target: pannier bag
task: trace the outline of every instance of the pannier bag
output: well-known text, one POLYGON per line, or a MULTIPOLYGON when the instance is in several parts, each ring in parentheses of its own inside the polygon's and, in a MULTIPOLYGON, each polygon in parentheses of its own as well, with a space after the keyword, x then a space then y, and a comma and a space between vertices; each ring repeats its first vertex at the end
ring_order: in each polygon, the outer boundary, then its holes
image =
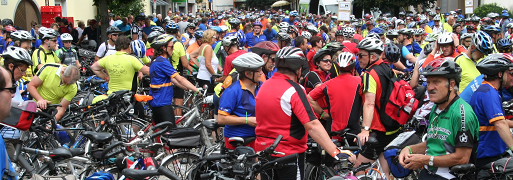
POLYGON ((36 102, 31 100, 32 101, 25 101, 21 102, 13 101, 11 103, 11 112, 10 116, 0 123, 3 125, 5 125, 16 128, 23 131, 29 130, 36 116, 37 104, 36 102))
POLYGON ((163 135, 162 139, 167 142, 168 145, 173 148, 192 148, 199 147, 201 143, 201 136, 200 131, 193 128, 183 127, 179 128, 174 129, 168 134, 163 135))

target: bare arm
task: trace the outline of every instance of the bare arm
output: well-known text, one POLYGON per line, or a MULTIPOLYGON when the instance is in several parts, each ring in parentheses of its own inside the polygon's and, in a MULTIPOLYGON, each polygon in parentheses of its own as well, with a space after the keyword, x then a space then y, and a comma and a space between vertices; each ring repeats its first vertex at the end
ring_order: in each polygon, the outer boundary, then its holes
POLYGON ((410 82, 409 82, 411 87, 414 88, 418 86, 419 78, 420 78, 420 74, 419 69, 421 65, 418 63, 416 63, 414 68, 412 76, 410 82))
POLYGON ((508 147, 512 147, 513 145, 513 136, 510 130, 509 125, 509 120, 503 119, 504 120, 500 120, 496 121, 493 123, 502 140, 506 143, 508 147))
POLYGON ((207 45, 207 46, 204 53, 205 59, 205 65, 210 74, 216 74, 215 70, 212 67, 212 57, 215 56, 212 49, 210 45, 207 45))
POLYGON ((66 111, 70 104, 70 101, 67 100, 63 98, 60 103, 62 105, 59 107, 57 107, 57 114, 55 116, 56 120, 59 121, 64 116, 66 111))
MULTIPOLYGON (((362 126, 365 127, 371 127, 373 119, 374 110, 375 106, 375 98, 376 94, 368 92, 367 92, 363 95, 365 96, 364 100, 363 109, 363 121, 362 126)), ((360 140, 360 144, 364 145, 367 141, 370 133, 370 131, 366 130, 362 130, 358 135, 358 136, 360 140)))
POLYGON ((42 109, 46 109, 47 105, 51 103, 50 101, 44 99, 41 95, 37 90, 37 88, 41 86, 43 83, 43 82, 38 76, 34 76, 30 82, 27 86, 27 88, 32 97, 36 100, 39 108, 42 109))
POLYGON ((309 95, 307 96, 310 103, 313 109, 316 113, 320 114, 324 111, 323 110, 317 102, 318 101, 316 101, 309 95))
POLYGON ((149 75, 149 70, 151 69, 147 66, 145 65, 138 71, 141 72, 145 75, 149 75))
POLYGON ((304 126, 309 135, 318 143, 333 157, 335 157, 339 152, 336 146, 331 140, 323 126, 320 122, 319 120, 314 120, 304 124, 304 126))
POLYGON ((178 75, 173 78, 172 79, 173 83, 177 85, 181 86, 181 88, 194 91, 195 92, 199 92, 198 88, 196 87, 185 78, 183 76, 179 75, 178 75))
POLYGON ((188 61, 186 56, 182 56, 181 58, 180 56, 180 60, 182 65, 184 69, 187 69, 191 72, 193 72, 193 68, 189 65, 189 61, 188 61))
POLYGON ((91 67, 91 69, 95 74, 96 75, 101 78, 107 81, 111 80, 110 79, 108 74, 104 71, 105 69, 100 65, 98 61, 94 63, 91 67))
POLYGON ((219 114, 218 118, 218 122, 219 124, 230 125, 241 125, 246 124, 250 125, 251 126, 256 127, 256 117, 247 117, 247 123, 246 122, 246 117, 241 117, 229 115, 219 114))

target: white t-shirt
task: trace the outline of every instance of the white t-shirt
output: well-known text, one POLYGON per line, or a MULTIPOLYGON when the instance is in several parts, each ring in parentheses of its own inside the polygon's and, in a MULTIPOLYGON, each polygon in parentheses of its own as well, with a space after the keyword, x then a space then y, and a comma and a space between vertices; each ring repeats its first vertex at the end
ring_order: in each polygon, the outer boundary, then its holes
POLYGON ((108 48, 107 52, 105 52, 106 48, 105 50, 106 46, 105 47, 106 42, 102 43, 99 47, 97 52, 96 55, 97 56, 101 58, 103 58, 105 53, 105 56, 111 55, 116 53, 115 46, 116 45, 111 45, 107 43, 108 44, 108 48))
MULTIPOLYGON (((210 81, 212 76, 208 70, 206 66, 206 60, 204 56, 203 55, 199 57, 198 60, 200 62, 200 66, 198 72, 197 78, 202 80, 206 80, 210 81)), ((218 68, 219 64, 219 61, 215 54, 213 52, 212 56, 212 60, 211 61, 212 67, 214 70, 214 72, 216 72, 218 68)))

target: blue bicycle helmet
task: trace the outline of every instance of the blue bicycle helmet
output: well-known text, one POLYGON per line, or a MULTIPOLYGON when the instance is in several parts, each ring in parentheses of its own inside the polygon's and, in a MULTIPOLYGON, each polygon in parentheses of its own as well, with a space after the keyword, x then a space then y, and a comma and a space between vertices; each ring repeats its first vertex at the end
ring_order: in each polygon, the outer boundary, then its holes
POLYGON ((146 51, 147 49, 145 43, 141 40, 133 40, 131 43, 131 47, 134 55, 138 58, 144 58, 146 55, 146 51))
POLYGON ((179 29, 178 24, 176 23, 168 23, 170 24, 166 25, 166 31, 169 33, 176 33, 179 29))
POLYGON ((472 39, 473 43, 479 51, 486 55, 492 53, 493 51, 493 41, 490 35, 483 31, 477 31, 479 32, 475 33, 472 39))
POLYGON ((379 35, 381 35, 385 34, 385 30, 381 29, 383 28, 375 27, 377 28, 373 28, 370 32, 373 32, 379 35))
POLYGON ((204 31, 197 31, 194 33, 194 37, 197 39, 199 39, 203 38, 204 31))

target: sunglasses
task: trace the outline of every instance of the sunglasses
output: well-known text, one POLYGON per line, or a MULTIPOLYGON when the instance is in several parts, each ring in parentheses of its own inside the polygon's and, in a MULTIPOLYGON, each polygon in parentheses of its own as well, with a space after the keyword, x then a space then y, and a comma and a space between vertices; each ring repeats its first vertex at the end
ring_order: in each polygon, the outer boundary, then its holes
POLYGON ((57 42, 57 39, 52 39, 49 41, 57 42))
POLYGON ((358 57, 361 58, 365 56, 369 56, 369 54, 357 54, 358 57))
POLYGON ((327 63, 331 63, 331 59, 322 59, 321 62, 327 63))
POLYGON ((119 34, 110 34, 113 36, 119 36, 119 34))
POLYGON ((8 90, 11 94, 15 94, 17 90, 16 91, 17 87, 15 86, 8 88, 0 88, 0 91, 8 90))

